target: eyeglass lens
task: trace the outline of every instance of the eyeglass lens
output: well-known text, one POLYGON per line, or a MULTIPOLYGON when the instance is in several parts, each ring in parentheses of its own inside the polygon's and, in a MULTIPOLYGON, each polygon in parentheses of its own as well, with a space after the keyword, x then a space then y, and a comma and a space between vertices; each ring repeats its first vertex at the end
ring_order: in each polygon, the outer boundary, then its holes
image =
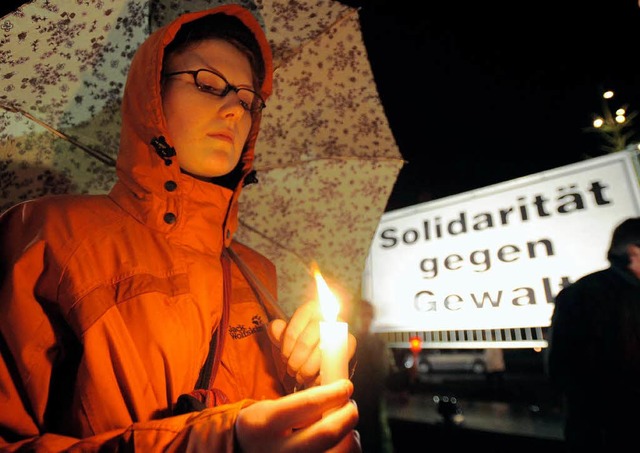
MULTIPOLYGON (((196 83, 200 89, 218 96, 225 96, 232 87, 227 81, 217 74, 209 71, 199 70, 196 75, 196 83)), ((263 101, 254 91, 247 88, 241 88, 233 87, 244 108, 248 110, 259 110, 264 107, 263 101)))

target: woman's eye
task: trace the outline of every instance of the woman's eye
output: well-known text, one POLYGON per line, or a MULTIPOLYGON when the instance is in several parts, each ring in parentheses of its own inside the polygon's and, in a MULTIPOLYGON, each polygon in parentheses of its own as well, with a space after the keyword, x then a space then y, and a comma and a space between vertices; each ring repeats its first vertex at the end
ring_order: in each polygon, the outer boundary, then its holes
POLYGON ((216 89, 213 87, 209 85, 205 84, 200 84, 200 86, 199 88, 203 91, 205 91, 211 93, 216 94, 216 89))

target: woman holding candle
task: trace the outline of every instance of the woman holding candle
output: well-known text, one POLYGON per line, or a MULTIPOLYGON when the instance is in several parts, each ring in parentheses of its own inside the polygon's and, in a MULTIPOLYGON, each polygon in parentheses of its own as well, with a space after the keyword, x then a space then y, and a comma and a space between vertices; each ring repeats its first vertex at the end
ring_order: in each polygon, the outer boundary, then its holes
MULTIPOLYGON (((360 451, 355 428, 358 412, 350 400, 353 386, 346 378, 325 386, 316 386, 320 371, 319 328, 320 316, 316 302, 304 303, 288 321, 270 319, 235 260, 239 259, 275 294, 275 266, 255 251, 232 241, 237 224, 237 204, 243 185, 250 182, 261 112, 271 89, 273 64, 265 35, 250 12, 234 4, 186 15, 152 34, 138 50, 131 65, 122 105, 123 120, 117 168, 118 180, 108 195, 47 197, 16 205, 0 217, 0 450, 94 451, 128 450, 287 451, 360 451)), ((349 336, 349 358, 354 354, 355 340, 349 336)))

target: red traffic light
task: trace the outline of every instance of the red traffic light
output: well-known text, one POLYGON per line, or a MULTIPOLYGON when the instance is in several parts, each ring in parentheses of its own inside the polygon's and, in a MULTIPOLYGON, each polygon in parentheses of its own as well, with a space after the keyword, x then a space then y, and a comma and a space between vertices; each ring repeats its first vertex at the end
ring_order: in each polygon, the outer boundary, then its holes
POLYGON ((419 337, 415 336, 410 338, 409 343, 410 349, 413 353, 417 353, 421 351, 422 347, 421 344, 421 340, 419 337))

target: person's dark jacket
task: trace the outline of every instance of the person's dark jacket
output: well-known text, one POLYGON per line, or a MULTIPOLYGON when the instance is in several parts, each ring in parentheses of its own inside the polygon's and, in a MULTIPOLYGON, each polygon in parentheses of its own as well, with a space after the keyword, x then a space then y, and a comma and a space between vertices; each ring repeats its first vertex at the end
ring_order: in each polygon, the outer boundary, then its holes
POLYGON ((640 280, 627 270, 624 261, 613 259, 610 253, 611 267, 587 275, 565 288, 557 295, 552 322, 548 362, 550 378, 565 397, 565 438, 570 451, 581 451, 588 446, 590 451, 615 451, 609 448, 618 445, 633 445, 636 440, 636 430, 640 421, 640 280))

